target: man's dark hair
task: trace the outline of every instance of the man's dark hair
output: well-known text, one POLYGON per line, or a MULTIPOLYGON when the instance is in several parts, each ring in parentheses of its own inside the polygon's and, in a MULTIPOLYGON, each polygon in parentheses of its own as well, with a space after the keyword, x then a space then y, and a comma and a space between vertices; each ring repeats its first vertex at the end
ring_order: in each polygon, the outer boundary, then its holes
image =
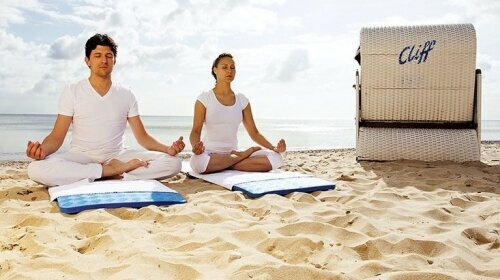
POLYGON ((233 56, 229 53, 224 53, 220 54, 214 61, 211 69, 211 72, 214 78, 217 80, 217 78, 213 70, 213 68, 218 66, 219 62, 222 58, 227 57, 233 58, 233 56))
POLYGON ((95 34, 95 35, 88 39, 85 46, 85 54, 87 58, 90 58, 91 51, 95 49, 98 45, 110 47, 115 57, 117 56, 117 46, 113 39, 106 34, 95 34))

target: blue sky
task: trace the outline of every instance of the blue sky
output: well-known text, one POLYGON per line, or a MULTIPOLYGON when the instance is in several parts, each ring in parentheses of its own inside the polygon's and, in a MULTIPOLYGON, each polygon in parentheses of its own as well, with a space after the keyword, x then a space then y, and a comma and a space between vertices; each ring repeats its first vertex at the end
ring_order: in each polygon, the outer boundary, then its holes
POLYGON ((352 59, 359 42, 359 30, 364 26, 407 25, 457 23, 473 23, 476 29, 478 41, 477 67, 483 69, 483 119, 500 119, 500 59, 498 53, 500 49, 500 0, 456 0, 386 1, 256 0, 126 1, 122 0, 36 1, 1 0, 0 6, 0 113, 56 113, 57 99, 64 85, 89 77, 84 62, 84 43, 94 33, 109 33, 119 45, 116 67, 113 76, 114 81, 128 86, 136 93, 142 115, 192 115, 194 101, 198 94, 213 87, 214 81, 209 71, 213 60, 220 52, 229 52, 234 55, 237 66, 237 76, 232 89, 249 97, 255 118, 306 119, 354 119, 354 74, 359 65, 352 59))

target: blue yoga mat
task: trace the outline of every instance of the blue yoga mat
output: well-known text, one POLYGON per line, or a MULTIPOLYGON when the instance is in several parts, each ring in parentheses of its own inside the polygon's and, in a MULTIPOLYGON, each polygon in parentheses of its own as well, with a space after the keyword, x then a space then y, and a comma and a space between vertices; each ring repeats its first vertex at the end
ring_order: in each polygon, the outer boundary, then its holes
POLYGON ((335 183, 314 177, 292 177, 290 178, 281 178, 247 182, 235 184, 232 188, 232 190, 241 192, 251 197, 255 198, 267 194, 276 194, 283 195, 295 192, 306 192, 323 191, 335 189, 335 183))
POLYGON ((67 214, 72 214, 91 209, 108 208, 118 208, 123 207, 140 208, 145 206, 154 205, 159 206, 186 203, 185 199, 178 193, 159 192, 122 192, 120 193, 106 193, 84 194, 64 196, 59 197, 57 201, 60 211, 67 214))
POLYGON ((296 172, 282 171, 279 170, 267 172, 247 172, 232 170, 226 170, 219 172, 207 174, 200 174, 192 171, 187 161, 183 166, 183 171, 192 177, 199 178, 212 183, 216 184, 233 191, 239 191, 253 198, 259 197, 266 194, 276 194, 283 195, 295 192, 308 192, 332 190, 335 189, 335 183, 309 175, 296 172))
POLYGON ((155 180, 141 180, 131 181, 113 180, 93 182, 85 178, 84 180, 70 184, 49 188, 49 194, 52 201, 56 199, 61 212, 71 214, 77 213, 85 210, 103 208, 112 208, 127 207, 138 208, 150 205, 154 205, 158 206, 185 203, 185 199, 178 193, 174 190, 155 180))

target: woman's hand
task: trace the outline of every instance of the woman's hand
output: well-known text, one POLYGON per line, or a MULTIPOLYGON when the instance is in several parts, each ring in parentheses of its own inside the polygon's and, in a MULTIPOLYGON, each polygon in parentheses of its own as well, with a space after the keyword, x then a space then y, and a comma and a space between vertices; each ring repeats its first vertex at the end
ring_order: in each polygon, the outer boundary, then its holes
POLYGON ((192 147, 192 152, 196 155, 198 155, 202 154, 205 150, 205 149, 204 145, 202 141, 201 141, 197 143, 192 147))
POLYGON ((276 146, 273 150, 274 151, 278 153, 282 153, 286 151, 286 144, 284 139, 280 139, 280 140, 276 146))

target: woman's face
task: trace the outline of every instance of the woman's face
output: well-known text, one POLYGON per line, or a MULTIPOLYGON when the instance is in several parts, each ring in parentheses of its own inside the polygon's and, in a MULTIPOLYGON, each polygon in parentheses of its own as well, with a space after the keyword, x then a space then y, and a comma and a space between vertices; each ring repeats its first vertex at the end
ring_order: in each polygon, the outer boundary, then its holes
POLYGON ((234 60, 232 58, 228 57, 223 57, 223 58, 219 60, 219 62, 217 66, 213 68, 213 70, 217 78, 217 81, 220 82, 220 81, 231 82, 234 80, 236 72, 234 60))

